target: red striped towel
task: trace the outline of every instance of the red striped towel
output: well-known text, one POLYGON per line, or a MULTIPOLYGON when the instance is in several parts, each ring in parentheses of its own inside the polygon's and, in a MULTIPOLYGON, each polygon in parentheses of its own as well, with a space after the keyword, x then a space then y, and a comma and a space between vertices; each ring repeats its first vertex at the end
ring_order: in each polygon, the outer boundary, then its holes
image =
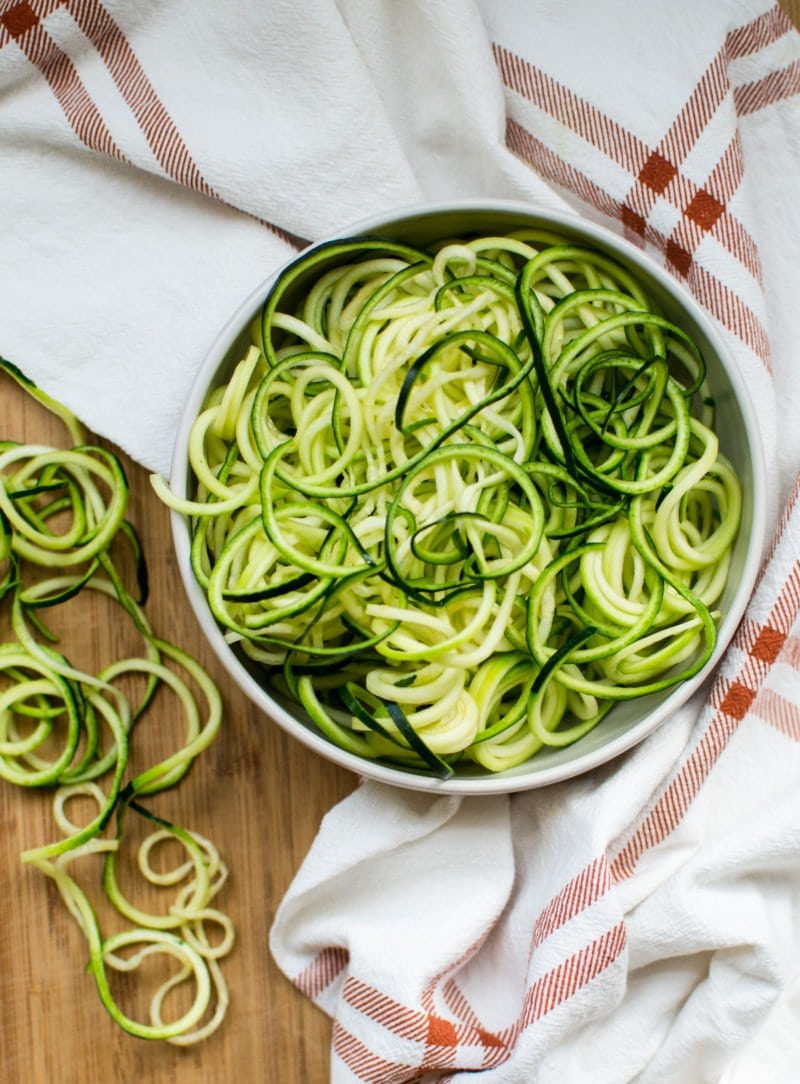
POLYGON ((287 975, 334 1017, 332 1080, 384 1084, 421 1078, 466 1081, 472 1069, 497 1082, 698 1082, 743 1079, 730 1061, 791 991, 800 963, 800 463, 800 384, 795 375, 800 327, 800 38, 769 0, 554 2, 550 0, 329 0, 217 3, 207 0, 0 0, 0 352, 150 468, 166 469, 177 417, 200 356, 238 301, 303 242, 339 231, 356 218, 426 199, 502 196, 573 211, 611 226, 663 262, 714 317, 749 384, 761 418, 768 461, 773 538, 750 609, 711 687, 635 751, 584 778, 542 791, 485 800, 422 796, 365 784, 328 815, 275 920, 271 949, 287 975))

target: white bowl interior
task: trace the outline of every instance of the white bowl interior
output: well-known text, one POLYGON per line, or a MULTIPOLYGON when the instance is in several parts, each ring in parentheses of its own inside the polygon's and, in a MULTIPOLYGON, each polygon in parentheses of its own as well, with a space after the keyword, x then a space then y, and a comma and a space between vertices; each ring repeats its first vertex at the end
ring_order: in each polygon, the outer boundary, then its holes
MULTIPOLYGON (((228 646, 191 571, 188 526, 184 518, 173 513, 173 533, 179 567, 190 601, 207 638, 230 674, 265 714, 320 754, 357 773, 392 784, 421 790, 470 794, 510 792, 550 784, 594 768, 636 744, 667 720, 699 687, 722 656, 742 616, 754 584, 762 554, 766 526, 765 469, 757 419, 743 379, 707 316, 675 280, 637 249, 604 228, 569 217, 541 213, 526 205, 483 201, 408 209, 386 219, 361 222, 341 232, 340 237, 370 234, 423 246, 442 238, 481 234, 500 234, 524 227, 549 227, 575 239, 609 251, 631 267, 667 316, 684 329, 698 343, 707 361, 709 383, 717 405, 716 428, 722 450, 732 462, 743 488, 743 516, 727 583, 719 608, 723 614, 714 656, 699 674, 671 690, 616 705, 602 722, 574 745, 541 751, 528 762, 498 774, 490 774, 475 766, 459 767, 454 777, 443 781, 417 771, 362 759, 338 748, 320 734, 297 706, 281 702, 268 693, 259 679, 257 667, 228 646)), ((188 432, 209 390, 226 378, 248 344, 249 327, 276 276, 272 275, 244 302, 215 340, 198 372, 178 429, 170 482, 177 495, 191 496, 193 483, 187 459, 188 432)))

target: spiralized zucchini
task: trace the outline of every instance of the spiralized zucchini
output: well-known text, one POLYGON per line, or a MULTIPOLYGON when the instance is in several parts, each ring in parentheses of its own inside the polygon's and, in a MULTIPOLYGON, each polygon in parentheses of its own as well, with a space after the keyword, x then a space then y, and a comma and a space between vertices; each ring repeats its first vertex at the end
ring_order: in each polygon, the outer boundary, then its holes
POLYGON ((330 740, 353 753, 448 775, 460 760, 495 772, 520 764, 542 749, 574 743, 598 724, 615 703, 666 689, 698 672, 711 656, 717 636, 715 607, 724 588, 741 514, 741 489, 730 463, 719 451, 703 356, 689 335, 662 315, 634 275, 607 254, 546 231, 526 230, 503 236, 448 240, 426 251, 375 239, 338 241, 302 256, 272 286, 249 348, 226 382, 212 390, 193 426, 187 452, 196 487, 190 499, 175 496, 161 477, 152 480, 162 500, 191 519, 193 570, 230 645, 262 668, 266 686, 302 707, 330 740))
POLYGON ((205 838, 162 820, 141 804, 141 800, 179 782, 219 730, 222 700, 212 680, 191 656, 153 633, 141 605, 146 594, 146 569, 136 533, 125 517, 129 489, 120 463, 111 452, 86 444, 80 424, 69 411, 36 388, 16 367, 0 359, 0 368, 64 421, 73 445, 69 450, 3 441, 0 445, 0 597, 8 611, 12 640, 0 645, 0 776, 19 786, 54 788, 54 817, 60 838, 22 853, 22 859, 52 878, 88 942, 89 964, 101 1001, 113 1019, 129 1034, 188 1046, 208 1036, 222 1023, 229 999, 219 960, 231 950, 234 934, 230 918, 210 905, 228 874, 215 846, 205 838), (56 647, 57 641, 41 617, 85 589, 101 592, 118 602, 120 613, 141 634, 142 656, 117 660, 95 675, 76 668, 56 647), (185 716, 185 740, 178 750, 161 762, 127 779, 132 728, 146 713, 159 687, 170 687, 185 716), (121 892, 115 868, 129 809, 156 825, 139 847, 138 870, 148 883, 175 888, 169 909, 151 914, 137 907, 121 892), (159 954, 179 963, 178 969, 152 995, 149 1024, 131 1018, 117 1005, 108 981, 110 971, 134 971, 149 957, 159 954), (131 927, 107 936, 102 933, 96 910, 72 873, 72 864, 94 854, 103 855, 106 898, 131 927), (136 568, 139 599, 126 588, 111 546, 127 545, 136 568), (165 872, 154 867, 150 854, 167 840, 176 841, 185 857, 178 866, 165 872), (192 1004, 176 1019, 165 1018, 165 1001, 174 987, 193 982, 192 1004), (139 675, 140 700, 133 702, 121 684, 128 675, 139 675), (95 810, 92 816, 73 819, 76 798, 95 810), (105 831, 115 817, 116 834, 105 831))

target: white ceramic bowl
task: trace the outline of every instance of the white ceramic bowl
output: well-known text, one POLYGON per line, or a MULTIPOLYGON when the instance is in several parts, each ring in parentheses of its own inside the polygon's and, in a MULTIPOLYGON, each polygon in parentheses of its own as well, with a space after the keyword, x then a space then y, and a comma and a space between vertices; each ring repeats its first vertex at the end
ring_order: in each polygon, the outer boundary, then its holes
MULTIPOLYGON (((755 582, 765 537, 765 470, 756 414, 741 376, 708 317, 675 280, 639 250, 602 227, 569 216, 537 211, 534 207, 503 201, 483 201, 428 205, 361 222, 342 230, 338 236, 378 235, 422 246, 439 239, 477 233, 497 234, 525 226, 552 227, 567 236, 605 250, 632 268, 668 317, 689 333, 704 353, 717 406, 716 427, 721 447, 736 469, 744 494, 743 516, 728 581, 720 606, 722 617, 714 655, 700 673, 668 691, 616 705, 602 722, 574 745, 543 750, 526 763, 495 775, 470 767, 443 781, 415 771, 362 759, 333 745, 294 707, 277 701, 260 683, 255 668, 227 645, 190 567, 188 523, 173 513, 173 533, 179 568, 192 605, 204 633, 234 680, 268 717, 319 754, 359 774, 391 784, 424 791, 475 794, 501 793, 533 788, 560 781, 599 766, 643 740, 670 717, 697 690, 721 658, 741 618, 755 582)), ((276 276, 272 275, 247 298, 221 331, 202 362, 184 410, 177 435, 170 482, 177 495, 192 496, 193 481, 187 459, 188 434, 210 388, 223 381, 243 353, 249 327, 276 276)))

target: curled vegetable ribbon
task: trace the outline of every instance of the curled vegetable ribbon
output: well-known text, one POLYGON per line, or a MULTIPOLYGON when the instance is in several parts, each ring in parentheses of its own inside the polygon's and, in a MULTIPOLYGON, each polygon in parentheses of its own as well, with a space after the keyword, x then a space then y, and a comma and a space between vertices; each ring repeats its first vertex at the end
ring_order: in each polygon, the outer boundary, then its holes
POLYGON ((0 360, 0 367, 64 422, 73 444, 67 449, 7 442, 0 444, 0 596, 9 612, 12 640, 0 645, 0 776, 19 786, 54 788, 53 812, 61 838, 26 851, 21 858, 51 877, 88 942, 89 964, 101 1001, 113 1019, 131 1035, 188 1046, 205 1038, 221 1025, 230 999, 219 960, 229 953, 235 936, 230 919, 211 904, 227 879, 227 870, 213 842, 158 818, 139 801, 179 782, 220 730, 222 700, 212 680, 190 655, 154 634, 142 609, 147 595, 146 567, 136 531, 125 518, 129 488, 119 459, 105 449, 87 444, 80 424, 69 411, 44 394, 13 365, 0 360), (142 656, 117 660, 94 674, 73 667, 42 617, 85 590, 98 591, 115 600, 142 638, 142 656), (131 737, 162 688, 170 689, 183 711, 184 741, 171 755, 126 781, 131 737), (160 913, 144 912, 127 899, 117 880, 117 859, 128 809, 156 824, 139 848, 138 871, 150 884, 176 888, 172 905, 160 913), (111 995, 109 971, 133 971, 154 954, 176 961, 179 968, 157 988, 150 1002, 150 1023, 141 1023, 125 1014, 111 995), (103 856, 103 883, 107 900, 132 927, 104 938, 93 904, 72 874, 72 865, 92 854, 103 856), (191 1005, 176 1019, 167 1019, 164 1005, 173 990, 190 982, 195 987, 191 1005), (164 873, 150 859, 168 839, 180 845, 184 861, 164 873), (131 594, 117 565, 126 548, 135 570, 137 595, 131 594), (134 674, 144 688, 135 702, 122 692, 121 681, 134 674), (76 799, 89 804, 94 814, 75 821, 69 812, 76 799), (104 831, 115 816, 117 829, 113 839, 104 831))
POLYGON ((347 239, 312 249, 278 277, 253 328, 252 345, 209 394, 192 428, 187 449, 194 490, 179 497, 157 476, 152 480, 159 497, 190 520, 192 569, 226 638, 275 695, 304 712, 330 740, 350 752, 446 777, 456 771, 503 771, 547 749, 576 742, 601 722, 616 703, 665 690, 699 672, 713 654, 721 598, 741 517, 741 487, 714 434, 713 401, 701 350, 684 330, 664 317, 634 274, 606 253, 546 230, 526 229, 502 236, 449 239, 427 251, 380 239, 347 239))

